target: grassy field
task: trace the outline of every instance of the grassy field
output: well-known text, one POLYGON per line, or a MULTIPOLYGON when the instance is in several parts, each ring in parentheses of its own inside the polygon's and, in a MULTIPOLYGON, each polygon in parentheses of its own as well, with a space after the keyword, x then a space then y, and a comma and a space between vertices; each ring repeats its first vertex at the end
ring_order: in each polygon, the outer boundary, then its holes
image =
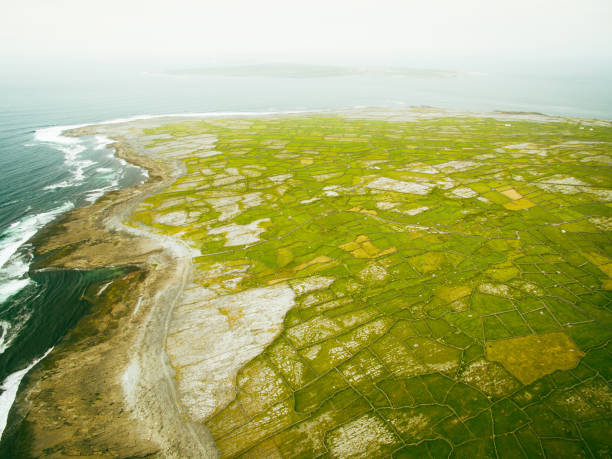
MULTIPOLYGON (((146 200, 128 223, 179 237, 195 249, 196 284, 220 296, 283 284, 293 287, 295 300, 273 342, 239 370, 229 405, 219 407, 205 420, 223 456, 293 457, 611 457, 612 395, 610 390, 612 318, 612 127, 575 121, 542 122, 453 117, 404 122, 345 119, 339 115, 179 122, 144 132, 152 148, 183 163, 186 173, 167 190, 146 200)), ((240 309, 221 310, 230 325, 241 318, 240 309)))

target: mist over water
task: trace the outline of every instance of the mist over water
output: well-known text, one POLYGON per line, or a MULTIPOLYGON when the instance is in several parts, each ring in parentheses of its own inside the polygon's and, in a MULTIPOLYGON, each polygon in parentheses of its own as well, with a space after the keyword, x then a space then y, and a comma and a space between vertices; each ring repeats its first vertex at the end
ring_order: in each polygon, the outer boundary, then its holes
MULTIPOLYGON (((125 63, 101 65, 47 62, 27 65, 18 62, 0 76, 0 383, 0 422, 5 416, 25 369, 56 343, 87 309, 81 297, 87 286, 108 278, 109 273, 55 272, 30 274, 31 250, 28 240, 50 222, 71 209, 92 203, 107 191, 140 183, 146 178, 142 171, 114 157, 107 138, 98 136, 82 139, 61 137, 62 127, 141 115, 219 112, 257 112, 338 109, 369 106, 399 108, 420 105, 480 112, 498 110, 540 112, 552 115, 612 119, 612 70, 599 60, 544 64, 535 62, 497 64, 451 58, 442 65, 425 59, 414 65, 403 62, 397 66, 434 68, 459 72, 458 76, 422 78, 356 75, 313 78, 186 76, 164 73, 171 68, 151 64, 139 66, 125 63), (43 78, 40 68, 46 68, 43 78)), ((174 64, 174 68, 199 67, 174 64)))
POLYGON ((564 61, 462 59, 454 58, 439 60, 422 58, 414 61, 399 61, 390 65, 374 61, 370 63, 348 62, 347 66, 435 69, 459 72, 459 76, 443 78, 419 78, 352 76, 313 78, 233 77, 217 76, 191 76, 169 75, 166 71, 204 67, 199 63, 153 64, 109 63, 105 65, 65 62, 45 72, 45 78, 39 78, 36 64, 28 71, 29 66, 17 65, 14 71, 0 75, 3 113, 36 115, 37 125, 85 123, 144 114, 220 111, 243 111, 346 108, 357 106, 401 106, 428 105, 442 108, 481 111, 500 110, 540 111, 548 114, 600 118, 612 118, 612 94, 607 89, 612 81, 612 64, 603 59, 576 59, 564 61))

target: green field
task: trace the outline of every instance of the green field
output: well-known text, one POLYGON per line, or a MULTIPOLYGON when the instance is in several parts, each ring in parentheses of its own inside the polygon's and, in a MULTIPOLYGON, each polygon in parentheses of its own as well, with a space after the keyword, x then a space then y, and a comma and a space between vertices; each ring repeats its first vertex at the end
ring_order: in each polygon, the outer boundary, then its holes
MULTIPOLYGON (((610 340, 612 336, 612 127, 566 119, 547 122, 448 117, 402 122, 348 119, 338 115, 179 122, 144 131, 152 148, 183 163, 186 173, 169 188, 143 202, 128 224, 180 237, 199 253, 194 259, 196 284, 223 295, 305 279, 320 286, 303 292, 295 288, 295 306, 287 313, 278 337, 238 372, 233 400, 205 420, 223 456, 278 457, 609 457, 611 453, 612 410, 610 340), (199 149, 198 140, 214 138, 214 146, 199 149)), ((239 320, 234 309, 227 314, 227 321, 239 320)))

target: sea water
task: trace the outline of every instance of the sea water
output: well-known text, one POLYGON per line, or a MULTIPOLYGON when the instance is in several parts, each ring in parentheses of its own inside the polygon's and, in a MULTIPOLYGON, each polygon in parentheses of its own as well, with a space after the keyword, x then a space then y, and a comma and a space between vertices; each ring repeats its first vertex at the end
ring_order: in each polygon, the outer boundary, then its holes
POLYGON ((466 69, 457 76, 444 78, 419 78, 368 76, 346 76, 315 78, 176 76, 157 71, 109 66, 99 69, 67 69, 49 68, 42 74, 24 68, 0 74, 0 432, 3 428, 21 379, 65 334, 87 310, 87 303, 80 297, 88 286, 111 278, 117 273, 68 271, 30 272, 32 248, 28 240, 44 227, 73 208, 93 203, 107 191, 142 183, 146 178, 145 172, 115 157, 106 137, 69 138, 61 135, 67 127, 111 120, 167 114, 313 111, 371 106, 397 108, 421 105, 480 112, 497 110, 541 112, 552 115, 612 119, 612 73, 569 65, 561 68, 535 71, 519 66, 494 70, 466 69))

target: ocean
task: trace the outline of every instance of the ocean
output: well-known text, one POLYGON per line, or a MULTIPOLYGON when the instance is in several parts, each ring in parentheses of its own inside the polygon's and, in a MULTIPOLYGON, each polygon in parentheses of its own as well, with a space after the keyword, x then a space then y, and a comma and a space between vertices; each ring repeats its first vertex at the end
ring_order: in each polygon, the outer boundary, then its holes
POLYGON ((87 310, 89 304, 81 298, 89 285, 102 283, 118 274, 114 270, 83 271, 31 271, 32 247, 28 240, 43 228, 70 210, 94 202, 107 191, 142 183, 146 178, 146 172, 115 157, 107 139, 101 136, 78 139, 62 137, 65 127, 112 120, 171 114, 198 113, 311 111, 360 107, 380 107, 403 108, 420 105, 480 112, 497 110, 538 112, 554 115, 606 119, 612 119, 612 71, 591 72, 587 67, 568 65, 538 72, 521 66, 496 70, 478 69, 452 77, 414 77, 361 75, 305 78, 193 76, 167 74, 130 68, 112 68, 70 70, 59 68, 48 70, 43 75, 31 71, 4 72, 0 77, 0 431, 4 429, 7 417, 22 378, 30 368, 48 353, 87 310))

